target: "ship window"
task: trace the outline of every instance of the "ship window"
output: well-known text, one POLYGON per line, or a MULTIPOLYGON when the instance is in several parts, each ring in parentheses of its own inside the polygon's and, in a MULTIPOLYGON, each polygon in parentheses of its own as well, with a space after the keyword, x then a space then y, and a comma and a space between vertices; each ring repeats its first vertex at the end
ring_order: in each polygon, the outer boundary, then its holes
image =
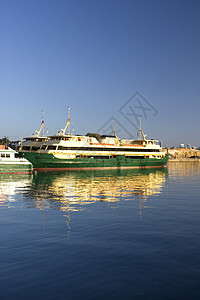
POLYGON ((56 148, 57 146, 50 145, 46 148, 49 150, 56 150, 56 148))
POLYGON ((135 159, 144 159, 146 157, 142 156, 126 156, 126 158, 135 159))
POLYGON ((58 146, 58 150, 71 150, 71 148, 70 147, 58 146))
POLYGON ((5 158, 5 153, 2 153, 1 156, 3 158, 5 158))
POLYGON ((63 137, 62 140, 67 141, 73 138, 69 137, 63 137))
MULTIPOLYGON (((122 147, 118 148, 100 147, 72 147, 58 146, 58 150, 71 150, 76 151, 74 150, 83 151, 93 151, 102 152, 107 151, 111 152, 115 151, 126 152, 159 152, 159 149, 134 148, 126 148, 122 147)), ((56 146, 50 145, 49 147, 48 145, 48 150, 56 150, 56 146)), ((41 149, 45 150, 46 149, 46 145, 43 145, 41 149)), ((22 149, 26 150, 25 148, 22 149)))
POLYGON ((10 154, 6 154, 6 158, 10 158, 10 154))
POLYGON ((30 146, 24 146, 23 145, 22 150, 30 150, 30 146))
POLYGON ((43 150, 45 150, 47 146, 48 145, 44 145, 40 148, 43 150))
POLYGON ((39 147, 31 147, 33 148, 30 150, 35 151, 39 150, 39 147))

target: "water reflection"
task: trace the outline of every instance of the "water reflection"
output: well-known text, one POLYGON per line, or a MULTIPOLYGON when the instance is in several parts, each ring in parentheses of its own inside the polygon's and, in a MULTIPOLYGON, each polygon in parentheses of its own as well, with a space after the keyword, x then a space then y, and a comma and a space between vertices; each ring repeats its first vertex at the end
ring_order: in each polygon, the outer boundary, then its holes
POLYGON ((200 175, 200 163, 184 162, 170 162, 167 169, 121 170, 86 171, 72 172, 36 172, 31 175, 0 175, 0 206, 19 200, 19 195, 23 197, 23 201, 30 207, 37 207, 44 211, 49 208, 68 212, 81 210, 85 208, 87 204, 91 204, 97 202, 117 203, 121 200, 139 200, 141 208, 146 208, 148 196, 157 195, 161 192, 166 182, 167 177, 174 179, 187 177, 196 178, 200 175))
POLYGON ((175 162, 171 161, 168 163, 168 167, 169 177, 175 179, 185 179, 185 177, 190 177, 195 179, 196 178, 200 176, 200 162, 191 162, 187 161, 175 162))
POLYGON ((0 174, 0 206, 3 206, 8 203, 17 201, 16 200, 16 194, 20 193, 20 191, 24 191, 23 192, 31 186, 33 178, 33 175, 31 174, 19 174, 21 175, 15 174, 0 174))
POLYGON ((167 169, 145 169, 141 170, 117 170, 69 172, 34 172, 31 176, 25 175, 9 175, 0 178, 0 206, 12 207, 10 202, 16 202, 15 205, 23 205, 24 208, 39 208, 42 212, 42 228, 44 225, 46 212, 50 209, 63 211, 67 222, 68 234, 70 231, 70 226, 71 212, 80 211, 86 208, 88 204, 99 202, 104 202, 116 206, 119 201, 137 200, 140 213, 147 205, 147 200, 149 196, 159 194, 165 184, 167 175, 167 169))
POLYGON ((31 189, 26 192, 26 196, 34 202, 34 205, 40 208, 49 207, 56 209, 67 211, 76 211, 82 209, 85 205, 93 203, 98 201, 114 203, 122 199, 133 199, 136 195, 141 197, 142 201, 145 202, 148 196, 160 193, 165 182, 167 171, 166 169, 154 170, 116 170, 98 171, 76 172, 70 172, 48 173, 40 172, 34 173, 31 189))

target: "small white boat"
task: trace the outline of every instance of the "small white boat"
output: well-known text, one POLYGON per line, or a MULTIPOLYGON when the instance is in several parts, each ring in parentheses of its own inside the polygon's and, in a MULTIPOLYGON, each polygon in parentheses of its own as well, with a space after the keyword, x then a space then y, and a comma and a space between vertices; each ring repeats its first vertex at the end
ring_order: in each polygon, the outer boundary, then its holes
POLYGON ((27 159, 23 158, 19 158, 15 156, 17 156, 17 152, 11 148, 4 145, 0 145, 0 174, 20 174, 31 173, 33 170, 32 162, 31 164, 27 159))

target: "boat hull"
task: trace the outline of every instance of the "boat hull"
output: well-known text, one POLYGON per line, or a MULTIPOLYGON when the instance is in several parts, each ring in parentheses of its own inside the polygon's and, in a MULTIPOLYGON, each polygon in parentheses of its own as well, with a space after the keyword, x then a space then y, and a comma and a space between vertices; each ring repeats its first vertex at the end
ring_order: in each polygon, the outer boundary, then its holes
POLYGON ((163 158, 151 158, 137 159, 124 156, 120 155, 113 158, 98 159, 94 158, 88 158, 66 159, 61 159, 57 158, 52 154, 48 153, 28 152, 22 152, 21 155, 32 163, 34 170, 43 171, 70 170, 68 171, 75 170, 83 170, 106 169, 121 169, 125 168, 127 169, 132 168, 130 169, 139 168, 153 168, 166 167, 168 159, 168 154, 163 158))
POLYGON ((33 169, 32 163, 31 165, 30 163, 24 164, 16 163, 12 162, 14 163, 8 163, 4 164, 0 163, 0 174, 27 174, 32 173, 33 169))

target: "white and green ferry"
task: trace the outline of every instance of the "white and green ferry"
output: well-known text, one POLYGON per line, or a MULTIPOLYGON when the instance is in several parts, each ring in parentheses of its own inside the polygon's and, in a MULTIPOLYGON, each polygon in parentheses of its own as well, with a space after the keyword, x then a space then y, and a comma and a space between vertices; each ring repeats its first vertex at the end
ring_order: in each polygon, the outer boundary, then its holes
POLYGON ((37 137, 34 139, 26 139, 19 150, 21 156, 30 161, 33 165, 34 170, 50 171, 57 170, 83 170, 102 169, 135 168, 152 168, 165 167, 167 164, 168 156, 162 148, 159 142, 153 139, 147 140, 140 126, 141 137, 139 140, 121 139, 117 137, 113 129, 113 135, 106 135, 92 134, 92 133, 85 135, 73 135, 65 131, 69 128, 70 120, 68 113, 68 119, 65 128, 58 133, 42 140, 37 137))
POLYGON ((27 159, 23 158, 16 157, 17 153, 16 151, 11 148, 4 145, 0 145, 0 174, 21 174, 30 173, 33 171, 33 167, 31 163, 27 159))

